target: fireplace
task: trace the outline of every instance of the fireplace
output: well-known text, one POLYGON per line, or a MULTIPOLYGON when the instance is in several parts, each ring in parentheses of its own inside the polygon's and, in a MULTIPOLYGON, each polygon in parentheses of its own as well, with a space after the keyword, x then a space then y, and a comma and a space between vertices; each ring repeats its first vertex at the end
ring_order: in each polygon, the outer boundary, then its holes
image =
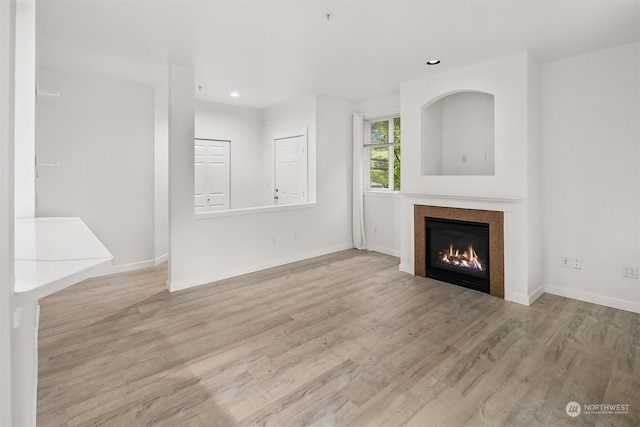
MULTIPOLYGON (((414 209, 414 273, 419 276, 430 277, 441 281, 445 279, 429 276, 433 271, 433 264, 448 272, 457 271, 455 263, 462 264, 474 264, 476 259, 483 266, 481 271, 471 272, 465 280, 470 281, 475 281, 474 286, 478 286, 478 279, 482 280, 486 279, 487 288, 482 290, 495 297, 504 298, 505 273, 504 268, 505 261, 504 242, 504 213, 500 211, 495 211, 415 204, 414 209), (463 225, 482 223, 488 236, 486 243, 473 241, 467 242, 461 241, 439 242, 437 252, 442 252, 441 256, 451 252, 453 261, 448 265, 439 265, 433 262, 431 267, 427 267, 427 235, 426 218, 436 220, 437 224, 457 222, 463 225), (469 256, 469 246, 472 246, 473 254, 469 256)), ((454 230, 453 234, 456 239, 455 235, 460 230, 454 230)))
POLYGON ((439 218, 425 217, 425 254, 426 276, 438 280, 458 285, 486 293, 490 293, 490 283, 489 224, 483 223, 439 218))

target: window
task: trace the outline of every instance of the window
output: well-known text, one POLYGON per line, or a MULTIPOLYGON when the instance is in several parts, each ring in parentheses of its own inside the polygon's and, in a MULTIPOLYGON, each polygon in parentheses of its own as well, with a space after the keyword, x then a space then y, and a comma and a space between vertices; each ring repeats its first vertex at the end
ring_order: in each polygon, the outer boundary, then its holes
POLYGON ((365 121, 365 154, 364 158, 365 162, 365 172, 368 176, 367 180, 369 189, 380 189, 398 191, 400 190, 401 135, 400 117, 391 117, 386 119, 365 121))

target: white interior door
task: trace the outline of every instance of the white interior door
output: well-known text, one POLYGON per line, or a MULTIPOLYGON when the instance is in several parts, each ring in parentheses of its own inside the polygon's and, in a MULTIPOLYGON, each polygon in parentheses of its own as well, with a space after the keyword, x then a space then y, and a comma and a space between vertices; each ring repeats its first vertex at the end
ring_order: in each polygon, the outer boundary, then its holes
POLYGON ((229 160, 230 146, 229 141, 207 141, 206 160, 207 160, 206 175, 206 185, 207 207, 209 211, 230 209, 230 164, 229 160))
POLYGON ((274 139, 275 161, 274 167, 275 173, 275 192, 274 199, 275 203, 280 205, 287 204, 303 203, 307 202, 307 135, 306 134, 274 139))
POLYGON ((214 140, 196 139, 194 149, 195 198, 194 201, 196 212, 203 212, 230 209, 230 141, 226 140, 214 140))

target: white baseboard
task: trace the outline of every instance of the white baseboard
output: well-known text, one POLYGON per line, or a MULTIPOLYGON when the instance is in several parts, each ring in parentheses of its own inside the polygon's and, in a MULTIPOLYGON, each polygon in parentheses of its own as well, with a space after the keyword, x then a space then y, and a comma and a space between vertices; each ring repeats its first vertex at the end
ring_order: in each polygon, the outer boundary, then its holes
POLYGON ((167 288, 170 292, 173 292, 199 286, 254 272, 316 257, 353 248, 353 244, 350 242, 344 244, 290 255, 279 259, 255 263, 250 265, 246 265, 221 272, 213 272, 207 275, 180 281, 169 281, 167 288))
POLYGON ((619 309, 636 313, 640 313, 640 302, 628 301, 582 291, 550 285, 545 285, 543 290, 547 293, 559 296, 570 298, 577 300, 601 305, 613 308, 619 309))
POLYGON ((400 258, 400 251, 394 249, 373 245, 374 246, 368 245, 367 250, 376 252, 400 258))
POLYGON ((523 305, 528 306, 530 305, 529 301, 529 297, 527 295, 518 293, 510 292, 512 293, 505 293, 504 299, 507 301, 514 302, 523 305))
POLYGON ((545 291, 543 286, 541 286, 532 293, 528 295, 524 294, 511 292, 512 293, 505 294, 505 300, 517 303, 522 305, 529 306, 535 302, 539 297, 543 295, 545 291))
POLYGON ((156 259, 127 264, 119 265, 107 265, 100 268, 96 274, 91 277, 97 277, 114 274, 122 273, 145 268, 152 267, 156 266, 168 260, 168 254, 164 254, 157 258, 156 259))
POLYGON ((414 273, 414 269, 413 267, 406 264, 400 264, 399 267, 399 271, 410 274, 416 274, 414 273))
POLYGON ((545 291, 544 286, 539 286, 534 292, 529 295, 528 300, 528 305, 532 304, 545 293, 545 291))

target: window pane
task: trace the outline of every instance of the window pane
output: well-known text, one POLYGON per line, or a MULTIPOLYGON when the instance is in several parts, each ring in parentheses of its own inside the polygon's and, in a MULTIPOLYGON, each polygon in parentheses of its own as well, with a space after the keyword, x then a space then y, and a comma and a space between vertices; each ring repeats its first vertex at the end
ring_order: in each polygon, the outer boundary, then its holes
POLYGON ((400 174, 401 152, 401 146, 393 146, 394 156, 394 191, 400 191, 400 174))
POLYGON ((389 149, 386 147, 370 147, 370 188, 388 188, 389 184, 389 149))
POLYGON ((375 144, 381 143, 385 143, 385 144, 389 142, 389 123, 387 119, 383 121, 375 122, 371 122, 370 143, 375 144))
POLYGON ((394 117, 394 138, 393 142, 396 143, 400 143, 401 141, 401 132, 400 121, 400 117, 396 117, 395 119, 394 117))

